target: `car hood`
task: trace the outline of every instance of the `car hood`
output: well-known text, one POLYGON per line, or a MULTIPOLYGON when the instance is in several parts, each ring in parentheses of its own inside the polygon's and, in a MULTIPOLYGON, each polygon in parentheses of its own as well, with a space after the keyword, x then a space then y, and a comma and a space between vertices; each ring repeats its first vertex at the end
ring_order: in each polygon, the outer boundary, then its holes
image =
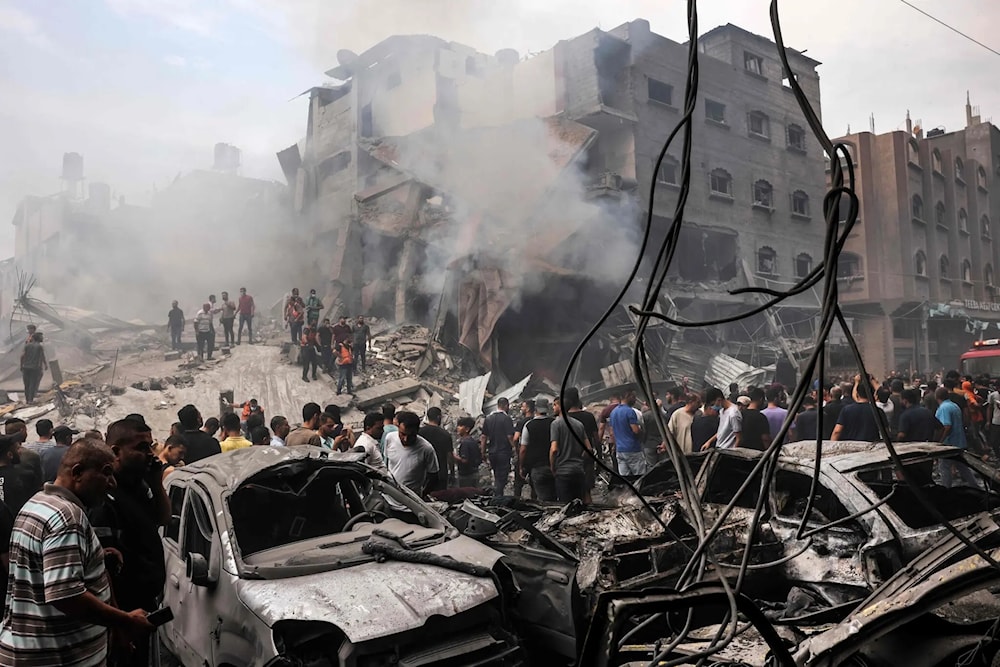
MULTIPOLYGON (((388 560, 382 563, 371 562, 331 571, 284 579, 254 580, 240 579, 237 584, 239 596, 243 603, 270 627, 282 620, 323 621, 336 625, 354 644, 422 627, 432 615, 451 617, 497 597, 499 593, 492 578, 475 576, 432 565, 388 560)), ((500 553, 470 538, 463 536, 420 551, 451 557, 458 561, 491 567, 502 557, 500 553)))

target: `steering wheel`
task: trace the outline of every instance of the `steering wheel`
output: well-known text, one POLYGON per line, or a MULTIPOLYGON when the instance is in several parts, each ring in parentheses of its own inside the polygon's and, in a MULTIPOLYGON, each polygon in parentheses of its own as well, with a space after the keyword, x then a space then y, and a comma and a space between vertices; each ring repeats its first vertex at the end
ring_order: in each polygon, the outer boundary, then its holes
POLYGON ((350 518, 345 524, 341 532, 347 532, 363 520, 368 519, 375 523, 379 522, 374 520, 377 517, 381 517, 383 521, 389 518, 387 514, 378 510, 371 510, 362 512, 350 518))

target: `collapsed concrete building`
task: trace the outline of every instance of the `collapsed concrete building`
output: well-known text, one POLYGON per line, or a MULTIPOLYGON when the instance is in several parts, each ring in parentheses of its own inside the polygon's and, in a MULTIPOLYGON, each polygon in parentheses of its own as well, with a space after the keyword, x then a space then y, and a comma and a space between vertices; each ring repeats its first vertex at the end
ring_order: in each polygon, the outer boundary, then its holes
MULTIPOLYGON (((477 366, 492 370, 498 382, 534 372, 560 377, 574 347, 611 301, 638 255, 653 167, 662 143, 681 117, 687 47, 650 32, 648 21, 636 20, 609 31, 594 30, 524 59, 506 49, 492 56, 430 36, 392 36, 359 55, 341 50, 338 66, 326 73, 342 83, 311 88, 306 140, 277 155, 294 195, 294 209, 329 256, 327 302, 341 310, 427 324, 440 342, 457 343, 477 366)), ((789 49, 793 73, 783 73, 774 43, 729 24, 707 33, 701 40, 702 92, 695 114, 691 196, 663 308, 693 320, 745 312, 757 297, 729 295, 729 290, 750 286, 788 288, 822 257, 824 160, 786 83, 794 75, 819 111, 818 62, 789 49)), ((657 336, 662 375, 702 377, 719 346, 751 367, 786 361, 793 367, 812 332, 819 303, 814 295, 803 295, 756 322, 692 334, 660 326, 657 336)), ((601 380, 600 369, 628 357, 630 319, 625 309, 585 354, 574 378, 580 385, 601 380)), ((668 231, 680 181, 679 143, 661 169, 647 264, 668 231)))

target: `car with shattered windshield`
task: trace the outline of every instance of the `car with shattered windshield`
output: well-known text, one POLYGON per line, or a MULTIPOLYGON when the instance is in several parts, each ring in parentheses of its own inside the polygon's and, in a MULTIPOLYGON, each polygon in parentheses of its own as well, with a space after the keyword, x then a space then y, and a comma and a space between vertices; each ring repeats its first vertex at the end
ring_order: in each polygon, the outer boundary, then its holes
POLYGON ((172 472, 166 482, 172 517, 163 534, 167 572, 163 603, 174 611, 175 619, 160 630, 165 645, 184 665, 352 667, 383 665, 522 665, 522 649, 504 621, 505 597, 511 594, 512 579, 496 550, 461 534, 423 501, 383 473, 359 462, 360 455, 305 447, 285 448, 253 447, 211 457, 172 472))
MULTIPOLYGON (((773 476, 763 490, 761 520, 754 529, 752 519, 762 492, 759 468, 762 452, 744 449, 714 450, 686 455, 705 521, 710 526, 732 505, 710 545, 724 576, 735 576, 748 540, 752 539, 749 571, 742 590, 767 609, 770 616, 786 621, 809 622, 840 618, 895 573, 949 534, 941 519, 947 520, 968 537, 993 547, 1000 539, 995 520, 1000 516, 1000 472, 962 450, 933 443, 910 443, 895 446, 908 475, 936 511, 926 509, 893 465, 884 444, 865 442, 825 442, 821 456, 819 480, 807 518, 816 447, 813 442, 784 445, 773 476), (969 465, 978 485, 943 487, 935 472, 941 465, 969 465), (807 536, 796 539, 801 524, 807 536)), ((605 591, 674 587, 697 542, 696 524, 679 496, 682 488, 672 462, 664 461, 635 484, 660 521, 629 491, 615 491, 606 503, 588 507, 578 503, 562 505, 520 501, 512 508, 481 503, 491 517, 478 516, 468 502, 449 514, 455 524, 464 527, 466 514, 487 544, 503 552, 524 593, 517 599, 516 615, 534 620, 522 637, 527 643, 561 647, 561 655, 568 657, 598 596, 605 591), (487 519, 496 526, 496 530, 482 530, 487 519)), ((710 565, 707 578, 716 579, 720 572, 710 565)))

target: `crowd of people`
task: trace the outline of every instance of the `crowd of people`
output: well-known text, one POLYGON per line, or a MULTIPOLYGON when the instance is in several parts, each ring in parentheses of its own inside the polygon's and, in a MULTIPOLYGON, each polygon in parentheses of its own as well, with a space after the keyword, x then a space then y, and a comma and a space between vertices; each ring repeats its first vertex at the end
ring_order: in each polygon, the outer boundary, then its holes
MULTIPOLYGON (((640 408, 634 391, 615 397, 599 416, 601 451, 614 458, 619 475, 640 476, 667 457, 667 447, 675 444, 683 454, 714 448, 768 449, 788 420, 783 442, 816 441, 822 412, 822 439, 837 441, 881 441, 879 420, 895 442, 935 442, 971 451, 986 458, 1000 458, 1000 383, 984 378, 963 377, 956 371, 949 371, 941 380, 907 386, 902 378, 892 377, 880 382, 858 376, 849 382, 814 384, 798 413, 788 418, 789 395, 785 387, 777 385, 743 388, 731 384, 728 394, 713 386, 702 392, 690 392, 684 385, 672 388, 653 406, 643 402, 640 408), (670 438, 664 441, 657 423, 657 410, 670 438)), ((938 473, 942 485, 951 487, 955 470, 967 485, 976 485, 971 470, 962 464, 939 465, 938 473)))
MULTIPOLYGON (((223 331, 225 347, 242 344, 243 330, 247 330, 247 342, 253 345, 253 323, 256 312, 256 306, 254 300, 245 287, 240 287, 238 301, 231 300, 228 292, 222 291, 220 302, 213 293, 202 305, 191 320, 194 329, 198 356, 202 359, 212 359, 216 345, 215 315, 219 315, 219 321, 223 331), (239 325, 237 330, 235 324, 238 315, 239 325)), ((167 316, 167 329, 170 334, 172 350, 181 350, 183 334, 188 322, 183 311, 179 306, 179 302, 175 300, 167 316)))

